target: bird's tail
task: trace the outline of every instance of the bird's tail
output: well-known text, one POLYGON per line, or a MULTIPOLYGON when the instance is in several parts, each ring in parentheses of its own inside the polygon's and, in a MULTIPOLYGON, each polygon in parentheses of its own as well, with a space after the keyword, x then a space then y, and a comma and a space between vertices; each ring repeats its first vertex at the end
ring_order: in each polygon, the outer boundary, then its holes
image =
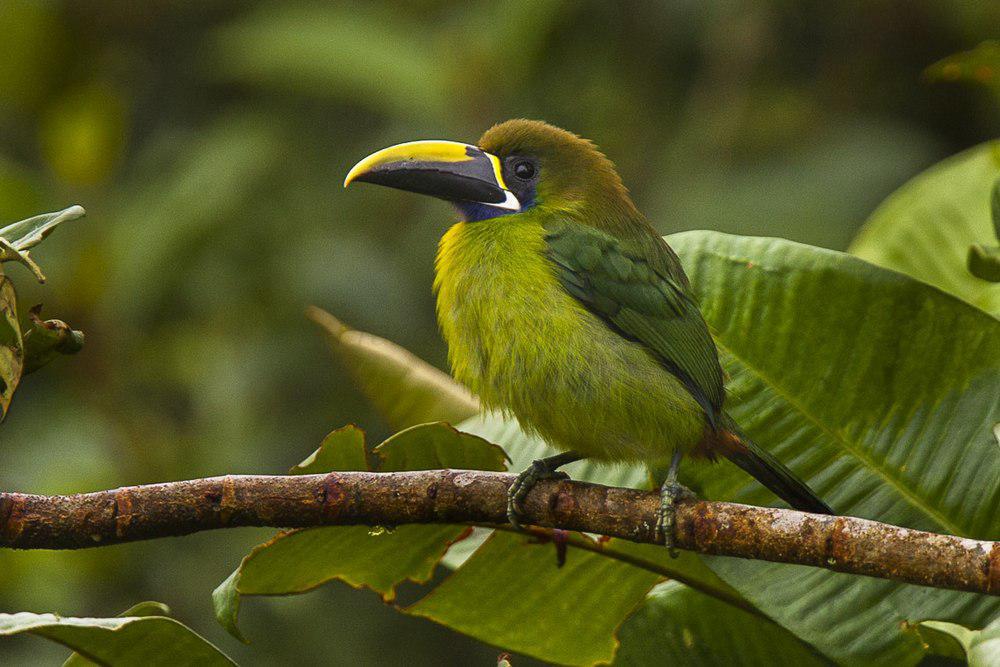
POLYGON ((726 415, 722 432, 723 437, 732 438, 728 446, 719 449, 732 462, 755 478, 767 488, 798 510, 815 513, 832 515, 836 513, 789 469, 770 453, 742 434, 731 418, 726 415))

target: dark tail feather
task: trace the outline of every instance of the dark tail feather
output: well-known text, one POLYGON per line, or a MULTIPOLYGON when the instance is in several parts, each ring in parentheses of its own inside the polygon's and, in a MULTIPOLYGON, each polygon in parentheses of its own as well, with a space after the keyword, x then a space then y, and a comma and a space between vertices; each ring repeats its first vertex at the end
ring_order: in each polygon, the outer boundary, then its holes
POLYGON ((739 444, 723 449, 722 453, 732 462, 755 478, 767 488, 798 510, 821 514, 835 515, 834 511, 788 468, 766 450, 740 434, 729 419, 727 426, 732 425, 731 431, 739 440, 739 444))

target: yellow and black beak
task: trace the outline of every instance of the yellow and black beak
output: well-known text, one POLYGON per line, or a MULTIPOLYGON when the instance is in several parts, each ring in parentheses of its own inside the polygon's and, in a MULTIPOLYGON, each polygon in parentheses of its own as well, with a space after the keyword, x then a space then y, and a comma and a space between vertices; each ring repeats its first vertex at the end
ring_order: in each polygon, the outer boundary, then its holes
POLYGON ((383 149, 364 158, 351 169, 344 181, 345 188, 355 181, 367 182, 432 196, 455 202, 473 202, 511 211, 519 210, 521 205, 517 198, 505 185, 499 158, 472 145, 450 141, 428 140, 403 143, 383 149))

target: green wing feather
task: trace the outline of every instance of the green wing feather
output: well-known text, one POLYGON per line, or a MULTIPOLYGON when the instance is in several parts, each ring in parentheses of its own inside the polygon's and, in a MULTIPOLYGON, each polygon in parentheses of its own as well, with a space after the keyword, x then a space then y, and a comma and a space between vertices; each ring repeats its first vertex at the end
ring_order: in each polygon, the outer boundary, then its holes
POLYGON ((592 312, 603 319, 622 336, 640 343, 668 370, 680 379, 705 410, 711 425, 718 426, 724 397, 723 377, 716 348, 701 313, 687 291, 687 281, 676 256, 666 243, 652 232, 623 240, 592 227, 572 222, 564 222, 548 227, 547 241, 549 256, 565 289, 592 312))
POLYGON ((718 432, 732 434, 737 445, 721 450, 723 454, 797 509, 826 514, 835 513, 811 489, 771 454, 743 435, 729 416, 723 412, 724 386, 717 350, 700 311, 688 293, 688 283, 677 257, 666 243, 651 230, 638 229, 628 238, 622 239, 592 227, 572 222, 561 222, 547 228, 548 254, 565 289, 588 309, 603 319, 622 336, 640 343, 668 370, 682 381, 705 411, 708 421, 718 432))

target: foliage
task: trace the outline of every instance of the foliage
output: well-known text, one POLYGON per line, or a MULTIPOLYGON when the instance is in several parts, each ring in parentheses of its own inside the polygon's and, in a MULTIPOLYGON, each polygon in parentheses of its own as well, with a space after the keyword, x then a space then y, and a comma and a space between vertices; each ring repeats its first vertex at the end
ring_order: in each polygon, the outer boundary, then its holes
POLYGON ((18 322, 15 291, 11 280, 3 274, 0 278, 0 334, 0 416, 5 416, 24 372, 23 336, 18 322))
MULTIPOLYGON (((993 509, 1000 500, 996 442, 990 429, 1000 418, 995 398, 1000 392, 1000 356, 994 342, 1000 334, 1000 322, 916 282, 841 255, 772 240, 743 239, 692 233, 671 238, 690 271, 704 310, 726 354, 733 413, 758 442, 766 443, 841 512, 915 527, 988 538, 1000 529, 993 509), (861 322, 863 339, 884 341, 869 352, 854 345, 861 322)), ((900 622, 931 617, 959 618, 976 627, 1000 612, 995 599, 955 593, 918 591, 899 585, 805 569, 724 559, 706 559, 709 566, 756 606, 837 661, 868 660, 915 661, 922 649, 913 636, 899 632, 900 622)), ((756 503, 774 502, 737 469, 721 464, 712 468, 688 466, 682 471, 708 497, 756 503)), ((481 426, 463 426, 500 444, 523 449, 523 437, 492 420, 481 426)), ((547 453, 540 446, 527 454, 526 460, 547 453)))
MULTIPOLYGON (((18 320, 16 294, 12 283, 0 267, 0 370, 0 418, 5 416, 22 375, 36 370, 60 353, 73 354, 82 347, 83 338, 81 333, 72 331, 66 324, 58 320, 42 323, 35 309, 31 310, 32 325, 29 333, 22 332, 18 320)), ((40 282, 45 280, 40 268, 30 256, 29 251, 52 233, 59 224, 82 217, 85 213, 82 207, 74 206, 61 211, 35 216, 0 228, 0 265, 5 262, 19 262, 28 267, 40 282)))
POLYGON ((621 645, 615 659, 615 665, 636 666, 655 664, 727 665, 772 665, 778 655, 785 664, 808 666, 832 664, 770 619, 719 602, 675 581, 667 581, 655 588, 640 609, 622 625, 619 635, 621 645))
MULTIPOLYGON (((967 257, 967 264, 969 272, 980 279, 995 283, 1000 282, 1000 245, 972 244, 967 257)), ((1000 177, 994 183, 991 200, 991 215, 996 243, 1000 244, 1000 177)))
POLYGON ((335 353, 347 367, 359 389, 394 428, 404 428, 426 421, 426 415, 433 415, 439 419, 456 423, 479 412, 478 400, 463 386, 456 383, 446 374, 434 367, 421 361, 405 349, 389 341, 363 332, 351 330, 329 313, 314 307, 307 311, 308 316, 323 329, 335 353))
MULTIPOLYGON (((594 139, 615 161, 640 206, 664 233, 699 228, 786 238, 843 249, 871 208, 911 173, 1000 133, 995 95, 987 87, 920 83, 919 74, 928 63, 996 36, 997 2, 913 2, 899 15, 881 2, 842 7, 820 3, 645 3, 628 7, 596 2, 449 2, 321 4, 299 0, 277 3, 79 3, 12 0, 0 4, 5 56, 0 63, 0 213, 6 221, 27 217, 55 202, 83 201, 97 224, 45 240, 45 272, 55 289, 19 280, 18 297, 87 331, 87 348, 71 363, 54 362, 24 381, 2 433, 4 489, 60 493, 229 472, 285 470, 336 424, 361 423, 376 443, 412 421, 393 423, 385 406, 371 408, 347 365, 326 360, 321 340, 300 319, 305 305, 316 302, 361 329, 388 334, 436 366, 444 366, 429 287, 434 244, 450 215, 441 204, 383 193, 360 197, 338 191, 345 168, 374 147, 423 136, 471 140, 492 123, 514 115, 544 118, 594 139)), ((243 663, 335 662, 431 664, 442 657, 476 665, 495 658, 496 650, 395 611, 370 592, 330 585, 307 597, 249 603, 240 624, 255 643, 246 649, 213 625, 205 595, 266 532, 248 529, 73 553, 0 553, 0 608, 52 610, 75 616, 111 616, 137 599, 162 599, 243 663)), ((0 641, 0 663, 52 664, 64 650, 32 639, 0 641)), ((700 562, 668 565, 715 593, 740 598, 700 562)), ((448 563, 472 549, 469 537, 448 550, 448 563)), ((613 473, 641 485, 645 472, 625 469, 613 473)), ((612 473, 576 467, 573 475, 612 473)), ((459 419, 442 413, 424 419, 459 419)))
MULTIPOLYGON (((465 536, 469 532, 462 526, 405 526, 393 529, 358 526, 322 528, 284 532, 253 550, 234 573, 213 593, 217 619, 235 636, 245 641, 237 626, 240 597, 246 595, 271 595, 307 592, 328 581, 339 579, 353 586, 372 588, 386 601, 394 599, 396 586, 406 580, 426 582, 449 545, 465 536)), ((447 467, 504 470, 504 454, 499 448, 473 436, 463 434, 442 423, 416 426, 400 432, 374 449, 379 471, 435 469, 447 467)), ((369 470, 363 433, 356 428, 348 427, 331 433, 316 452, 291 471, 296 474, 349 470, 369 470)))
MULTIPOLYGON (((1000 320, 919 281, 846 255, 777 239, 760 239, 689 231, 669 238, 682 258, 725 360, 731 412, 749 433, 789 463, 839 511, 919 528, 987 538, 1000 528, 993 510, 1000 501, 993 427, 999 422, 1000 368, 1000 320)), ((549 661, 568 664, 645 664, 666 654, 682 654, 689 664, 712 664, 741 646, 755 652, 781 645, 782 655, 806 664, 865 662, 916 663, 929 649, 954 654, 954 645, 925 638, 935 632, 956 637, 971 661, 987 655, 993 635, 962 628, 985 626, 1000 610, 993 597, 921 589, 827 572, 760 562, 692 556, 671 563, 661 549, 611 541, 596 544, 583 534, 559 537, 574 547, 566 566, 558 565, 550 547, 519 535, 494 530, 447 564, 455 571, 416 602, 399 608, 408 615, 426 618, 489 643, 549 661), (715 642, 701 620, 711 612, 715 633, 723 627, 732 644, 715 642)), ((253 550, 214 594, 216 614, 228 631, 242 639, 236 620, 243 596, 302 594, 334 579, 374 590, 391 603, 401 582, 427 583, 449 548, 470 536, 462 526, 404 526, 399 528, 337 527, 284 532, 253 550)), ((390 418, 402 424, 430 420, 438 413, 462 418, 475 408, 475 399, 445 376, 388 341, 349 331, 329 315, 312 311, 364 391, 381 402, 390 418)), ((470 418, 461 426, 486 440, 439 423, 416 424, 371 450, 380 470, 455 468, 504 469, 504 446, 519 467, 551 451, 543 442, 523 435, 515 422, 497 415, 470 418)), ((134 633, 154 622, 177 661, 216 650, 178 623, 161 617, 71 622, 52 615, 19 614, 7 617, 8 633, 35 632, 106 661, 104 651, 136 650, 134 633)), ((369 468, 363 433, 354 426, 332 432, 293 474, 369 468)), ((893 208, 872 226, 910 225, 915 211, 941 206, 932 193, 953 193, 954 173, 940 168, 893 197, 893 208)), ((708 497, 762 503, 769 499, 734 467, 687 466, 684 478, 708 497)), ((621 466, 614 470, 583 463, 572 472, 586 479, 617 485, 647 486, 648 471, 621 466)), ((951 235, 952 248, 968 244, 965 234, 951 235)))
POLYGON ((558 568, 554 549, 531 543, 531 538, 495 531, 459 569, 427 595, 406 609, 407 613, 427 618, 495 645, 560 664, 594 664, 612 660, 617 646, 616 629, 661 578, 657 574, 590 552, 574 552, 564 566, 558 568))
POLYGON ((81 206, 73 206, 64 210, 40 215, 8 225, 0 230, 0 262, 18 261, 28 267, 40 282, 44 282, 45 278, 40 268, 31 258, 29 250, 37 245, 55 230, 61 223, 81 218, 86 214, 81 206))
MULTIPOLYGON (((529 537, 496 532, 458 567, 457 571, 421 600, 403 609, 406 613, 430 619, 494 644, 557 662, 583 664, 611 660, 615 651, 614 630, 662 576, 662 570, 649 571, 606 556, 622 549, 634 553, 639 545, 605 543, 599 553, 577 552, 565 568, 555 568, 555 552, 549 547, 532 543, 529 537), (588 641, 582 641, 579 630, 586 627, 588 641)), ((426 583, 447 548, 470 533, 462 527, 404 526, 398 528, 336 527, 286 532, 254 549, 214 594, 217 616, 230 632, 241 638, 236 622, 241 597, 248 595, 286 595, 306 592, 334 579, 376 591, 387 603, 394 600, 396 586, 404 580, 426 583)), ((427 424, 402 431, 375 449, 383 470, 458 468, 503 469, 503 455, 497 447, 441 424, 427 424)), ((302 473, 344 469, 367 469, 361 432, 352 427, 333 432, 318 450, 293 471, 302 473)), ((667 560, 661 549, 651 549, 655 560, 667 560)), ((704 586, 717 586, 733 597, 724 583, 714 581, 704 586)), ((591 541, 582 534, 573 539, 591 541)))
POLYGON ((63 617, 52 614, 35 614, 24 612, 13 614, 0 614, 0 636, 30 633, 64 645, 77 652, 66 661, 66 665, 147 665, 151 666, 198 665, 214 666, 235 664, 214 646, 182 624, 168 617, 169 609, 164 605, 154 602, 145 602, 130 608, 115 618, 83 618, 63 617))
MULTIPOLYGON (((975 631, 956 624, 938 621, 925 621, 919 624, 922 630, 944 634, 959 644, 960 650, 959 655, 964 655, 970 667, 988 667, 1000 663, 1000 617, 981 630, 975 631)), ((950 655, 956 655, 953 651, 950 655)))
POLYGON ((34 372, 46 365, 60 355, 78 353, 83 348, 84 336, 82 332, 73 329, 62 320, 42 320, 40 316, 41 307, 40 303, 29 310, 30 329, 23 334, 24 370, 25 375, 34 372))
POLYGON ((991 194, 1000 174, 1000 142, 992 142, 975 147, 936 166, 915 178, 886 200, 872 215, 849 249, 852 253, 871 262, 906 273, 959 297, 989 313, 1000 317, 1000 287, 968 273, 965 261, 971 245, 993 246, 997 244, 997 235, 992 221, 991 194))

